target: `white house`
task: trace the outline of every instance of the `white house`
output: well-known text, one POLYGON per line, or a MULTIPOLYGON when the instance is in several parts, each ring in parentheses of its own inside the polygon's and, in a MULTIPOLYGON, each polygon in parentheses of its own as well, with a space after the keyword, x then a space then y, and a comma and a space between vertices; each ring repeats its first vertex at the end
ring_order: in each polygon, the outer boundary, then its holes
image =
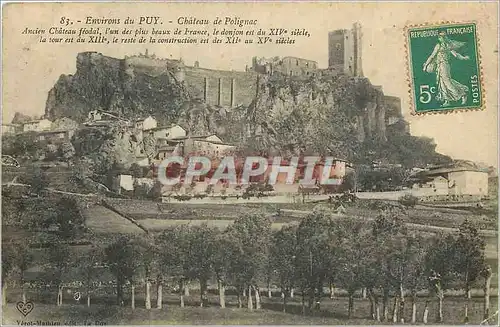
POLYGON ((149 132, 153 133, 155 139, 172 139, 185 137, 187 135, 186 131, 180 126, 175 124, 168 127, 157 127, 149 129, 149 132))
POLYGON ((461 196, 465 195, 472 196, 486 196, 488 193, 488 172, 479 170, 474 168, 464 167, 448 167, 444 168, 439 168, 430 170, 424 174, 429 181, 420 187, 418 191, 419 195, 454 195, 461 196))
POLYGON ((20 131, 21 129, 21 125, 17 124, 2 124, 2 135, 7 134, 14 134, 20 131))
POLYGON ((134 189, 134 178, 130 175, 117 175, 114 181, 114 189, 120 193, 121 193, 122 190, 127 191, 133 191, 134 189))
POLYGON ((51 128, 52 123, 50 120, 46 119, 43 119, 39 120, 34 120, 26 122, 23 125, 23 132, 25 132, 36 131, 34 132, 50 130, 51 128))
POLYGON ((157 127, 157 121, 151 116, 149 116, 143 119, 136 120, 135 124, 135 128, 137 129, 144 130, 149 130, 153 129, 157 127))

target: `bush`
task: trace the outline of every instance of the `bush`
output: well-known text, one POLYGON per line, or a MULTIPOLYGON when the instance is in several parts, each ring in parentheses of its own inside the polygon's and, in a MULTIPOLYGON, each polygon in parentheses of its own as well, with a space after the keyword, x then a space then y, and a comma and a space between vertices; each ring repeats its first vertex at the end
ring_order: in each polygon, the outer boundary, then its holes
POLYGON ((418 197, 414 196, 410 194, 407 194, 399 198, 398 202, 406 207, 415 207, 415 206, 418 202, 418 197))

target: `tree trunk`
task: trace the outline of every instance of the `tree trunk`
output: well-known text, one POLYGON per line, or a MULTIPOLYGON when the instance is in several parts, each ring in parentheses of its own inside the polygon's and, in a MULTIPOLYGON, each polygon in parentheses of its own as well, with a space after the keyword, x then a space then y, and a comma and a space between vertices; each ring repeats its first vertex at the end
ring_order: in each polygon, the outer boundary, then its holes
POLYGON ((147 309, 151 309, 151 283, 147 278, 146 283, 146 287, 145 304, 145 308, 147 309))
POLYGON ((379 303, 378 298, 376 298, 375 303, 375 316, 376 314, 375 318, 377 322, 380 322, 381 320, 380 311, 380 307, 379 303))
POLYGON ((442 289, 441 288, 438 292, 438 306, 437 321, 438 323, 442 323, 443 321, 443 307, 444 293, 442 289))
POLYGON ((242 293, 243 297, 244 297, 248 296, 246 294, 246 289, 243 289, 243 295, 242 293))
POLYGON ((368 296, 369 302, 370 300, 370 315, 371 319, 375 320, 375 306, 373 297, 370 292, 368 296))
POLYGON ((416 292, 414 292, 412 298, 412 314, 411 323, 414 324, 416 323, 417 308, 416 301, 417 303, 417 299, 416 292))
POLYGON ((123 292, 122 283, 120 279, 117 279, 116 287, 117 295, 117 304, 118 306, 122 306, 123 304, 123 292))
POLYGON ((253 307, 252 290, 250 285, 248 288, 248 295, 247 308, 251 311, 253 311, 253 307))
POLYGON ((185 306, 184 301, 185 287, 184 282, 182 279, 180 282, 180 304, 181 308, 185 308, 183 307, 185 306))
POLYGON ((468 311, 470 302, 471 295, 470 288, 469 284, 467 282, 465 289, 465 294, 466 298, 464 312, 464 323, 466 323, 466 325, 469 321, 468 311))
POLYGON ((377 321, 380 322, 380 310, 378 294, 377 296, 371 287, 370 289, 367 289, 368 296, 370 299, 370 301, 373 301, 374 311, 372 314, 372 318, 377 321))
POLYGON ((348 318, 350 319, 352 316, 354 308, 354 298, 352 293, 349 293, 348 296, 348 318))
POLYGON ((255 306, 257 310, 260 309, 261 309, 260 292, 259 287, 257 286, 254 287, 255 294, 255 298, 256 306, 255 306))
POLYGON ((305 297, 304 290, 303 288, 301 293, 302 297, 301 304, 302 308, 302 315, 305 315, 305 297))
POLYGON ((135 309, 135 286, 132 282, 131 287, 131 308, 134 309, 135 309))
POLYGON ((157 286, 157 307, 158 309, 162 309, 163 295, 163 291, 162 293, 163 288, 162 281, 159 280, 157 286))
POLYGON ((404 290, 403 285, 404 284, 400 283, 399 306, 399 322, 403 324, 404 324, 404 315, 405 297, 404 290))
POLYGON ((286 302, 287 300, 286 291, 284 292, 283 303, 283 312, 286 313, 286 302))
POLYGON ((4 279, 3 283, 4 282, 2 286, 2 306, 6 306, 7 302, 7 283, 4 279))
POLYGON ((237 301, 238 299, 238 308, 240 308, 241 309, 243 305, 242 301, 242 297, 241 293, 243 292, 238 292, 237 301))
POLYGON ((367 290, 368 289, 364 288, 362 290, 362 298, 365 299, 367 298, 367 290))
POLYGON ((22 299, 23 303, 26 303, 27 300, 24 280, 21 280, 20 284, 21 286, 22 299))
POLYGON ((62 285, 58 285, 57 303, 57 306, 62 306, 63 302, 63 287, 62 285))
POLYGON ((87 295, 87 307, 90 307, 91 303, 91 297, 89 292, 87 295))
POLYGON ((485 278, 485 282, 483 290, 484 292, 484 306, 483 319, 487 319, 489 318, 490 298, 490 288, 492 275, 490 269, 485 278))
POLYGON ((388 321, 389 301, 389 291, 385 289, 383 291, 383 321, 388 321))
POLYGON ((225 287, 224 283, 220 280, 218 280, 219 296, 220 307, 223 308, 225 308, 225 287))
POLYGON ((294 289, 293 286, 290 290, 290 298, 292 298, 293 300, 294 296, 294 289))
POLYGON ((428 323, 429 304, 429 300, 426 300, 424 309, 423 318, 423 323, 426 324, 428 323))
POLYGON ((397 323, 398 319, 397 320, 398 316, 398 297, 395 296, 394 298, 393 309, 393 315, 392 317, 393 323, 397 323))
POLYGON ((200 278, 199 282, 200 284, 200 307, 204 307, 206 306, 205 302, 206 294, 205 295, 206 289, 206 281, 200 278))

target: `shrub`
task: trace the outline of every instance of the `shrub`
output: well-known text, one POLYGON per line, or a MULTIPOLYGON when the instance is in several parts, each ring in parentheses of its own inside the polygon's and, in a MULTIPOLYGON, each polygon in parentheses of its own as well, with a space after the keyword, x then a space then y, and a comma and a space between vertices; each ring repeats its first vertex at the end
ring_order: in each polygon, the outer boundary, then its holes
POLYGON ((414 196, 410 194, 407 194, 399 198, 398 202, 406 207, 415 207, 415 206, 418 202, 418 197, 414 196))

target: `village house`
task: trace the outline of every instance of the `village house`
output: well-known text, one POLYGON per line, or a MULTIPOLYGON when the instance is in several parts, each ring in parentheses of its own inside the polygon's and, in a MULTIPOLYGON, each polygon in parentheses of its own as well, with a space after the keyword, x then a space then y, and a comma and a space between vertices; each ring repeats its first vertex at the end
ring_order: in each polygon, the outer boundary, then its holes
POLYGON ((133 126, 137 129, 145 131, 153 129, 157 127, 157 120, 152 117, 153 116, 149 116, 143 119, 139 119, 135 121, 135 126, 133 126))
POLYGON ((75 131, 73 130, 55 130, 53 131, 44 131, 37 133, 36 139, 40 142, 61 143, 70 141, 75 131))
POLYGON ((436 168, 422 173, 423 182, 419 187, 415 188, 416 194, 421 196, 440 195, 445 195, 459 197, 473 197, 480 198, 488 195, 488 172, 471 167, 446 167, 442 168, 436 168))
MULTIPOLYGON (((235 150, 235 146, 230 144, 224 143, 217 135, 213 134, 212 135, 198 136, 189 136, 184 138, 184 146, 183 153, 188 154, 194 154, 210 156, 214 156, 216 157, 229 154, 235 150)), ((178 140, 179 138, 175 139, 178 140)))
POLYGON ((50 120, 46 119, 42 119, 40 120, 34 120, 23 123, 22 130, 24 132, 29 132, 33 131, 38 132, 43 131, 50 130, 52 123, 50 120))
POLYGON ((187 135, 186 131, 180 126, 175 124, 168 127, 155 127, 148 130, 148 132, 153 134, 155 139, 163 139, 161 138, 169 139, 173 139, 183 137, 187 135))
POLYGON ((121 174, 117 176, 116 176, 113 182, 113 189, 117 191, 120 195, 123 191, 129 191, 129 192, 134 190, 134 178, 130 175, 121 174))
POLYGON ((9 134, 15 134, 21 131, 22 131, 22 125, 18 124, 2 124, 2 135, 9 134))

